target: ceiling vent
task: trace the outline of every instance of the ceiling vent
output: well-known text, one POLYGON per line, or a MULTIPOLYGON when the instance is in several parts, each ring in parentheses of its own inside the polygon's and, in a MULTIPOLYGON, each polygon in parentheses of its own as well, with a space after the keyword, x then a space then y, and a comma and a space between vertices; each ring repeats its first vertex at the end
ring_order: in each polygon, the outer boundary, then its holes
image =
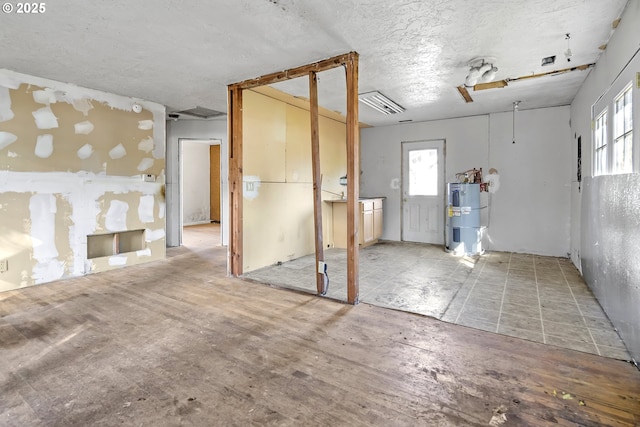
POLYGON ((553 56, 546 57, 542 59, 541 64, 542 66, 553 65, 555 62, 556 57, 555 55, 553 56))
POLYGON ((384 114, 396 114, 404 112, 406 108, 404 108, 398 104, 377 91, 370 92, 364 93, 358 95, 360 101, 372 108, 384 114))
POLYGON ((175 114, 185 115, 189 115, 195 117, 203 119, 207 119, 220 116, 227 114, 226 113, 201 107, 197 107, 180 111, 176 111, 175 114))

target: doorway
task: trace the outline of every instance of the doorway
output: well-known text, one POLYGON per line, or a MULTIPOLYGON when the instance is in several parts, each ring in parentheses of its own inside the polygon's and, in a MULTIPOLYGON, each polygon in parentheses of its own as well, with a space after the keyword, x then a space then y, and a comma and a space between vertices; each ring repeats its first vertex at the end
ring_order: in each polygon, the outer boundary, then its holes
POLYGON ((402 142, 402 241, 437 244, 444 244, 444 211, 445 193, 444 170, 445 140, 429 140, 431 141, 402 142))
POLYGON ((185 245, 196 242, 198 246, 204 245, 211 246, 221 246, 220 224, 221 220, 221 171, 220 140, 212 139, 208 140, 186 139, 179 139, 180 177, 180 244, 185 245))

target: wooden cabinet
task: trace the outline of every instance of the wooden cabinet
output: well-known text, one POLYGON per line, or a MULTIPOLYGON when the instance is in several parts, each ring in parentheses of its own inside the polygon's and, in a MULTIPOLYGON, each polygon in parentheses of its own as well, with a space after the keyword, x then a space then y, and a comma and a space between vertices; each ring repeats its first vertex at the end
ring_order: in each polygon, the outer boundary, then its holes
MULTIPOLYGON (((382 206, 383 202, 383 198, 369 198, 359 200, 359 232, 358 241, 361 246, 365 246, 373 244, 382 236, 383 226, 383 210, 382 206)), ((347 248, 346 202, 343 200, 330 200, 333 207, 332 211, 333 229, 333 243, 336 248, 347 248)))

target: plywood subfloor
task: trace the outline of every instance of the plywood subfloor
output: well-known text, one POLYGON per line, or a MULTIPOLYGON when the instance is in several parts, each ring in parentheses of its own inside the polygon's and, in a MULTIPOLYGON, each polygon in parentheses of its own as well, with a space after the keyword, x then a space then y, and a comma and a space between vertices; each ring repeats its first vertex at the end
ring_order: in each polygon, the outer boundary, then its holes
POLYGON ((197 251, 181 248, 170 249, 167 260, 0 294, 0 426, 57 426, 118 425, 168 426, 265 425, 488 426, 491 419, 507 418, 505 425, 530 426, 584 425, 631 426, 640 425, 640 372, 629 363, 450 324, 429 317, 362 304, 351 306, 299 292, 284 290, 225 277, 226 247, 197 251))

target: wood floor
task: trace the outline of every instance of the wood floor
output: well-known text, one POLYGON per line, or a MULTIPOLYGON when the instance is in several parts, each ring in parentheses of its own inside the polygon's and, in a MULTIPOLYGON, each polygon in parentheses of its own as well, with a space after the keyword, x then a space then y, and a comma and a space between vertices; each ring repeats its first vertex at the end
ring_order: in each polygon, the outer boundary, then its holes
POLYGON ((640 426, 640 372, 629 363, 494 334, 413 314, 362 304, 355 307, 297 292, 275 288, 225 277, 226 247, 196 250, 184 248, 169 249, 167 260, 0 294, 0 426, 100 426, 123 425, 148 426, 233 426, 261 425, 309 426, 368 425, 401 426, 619 426, 640 426))

